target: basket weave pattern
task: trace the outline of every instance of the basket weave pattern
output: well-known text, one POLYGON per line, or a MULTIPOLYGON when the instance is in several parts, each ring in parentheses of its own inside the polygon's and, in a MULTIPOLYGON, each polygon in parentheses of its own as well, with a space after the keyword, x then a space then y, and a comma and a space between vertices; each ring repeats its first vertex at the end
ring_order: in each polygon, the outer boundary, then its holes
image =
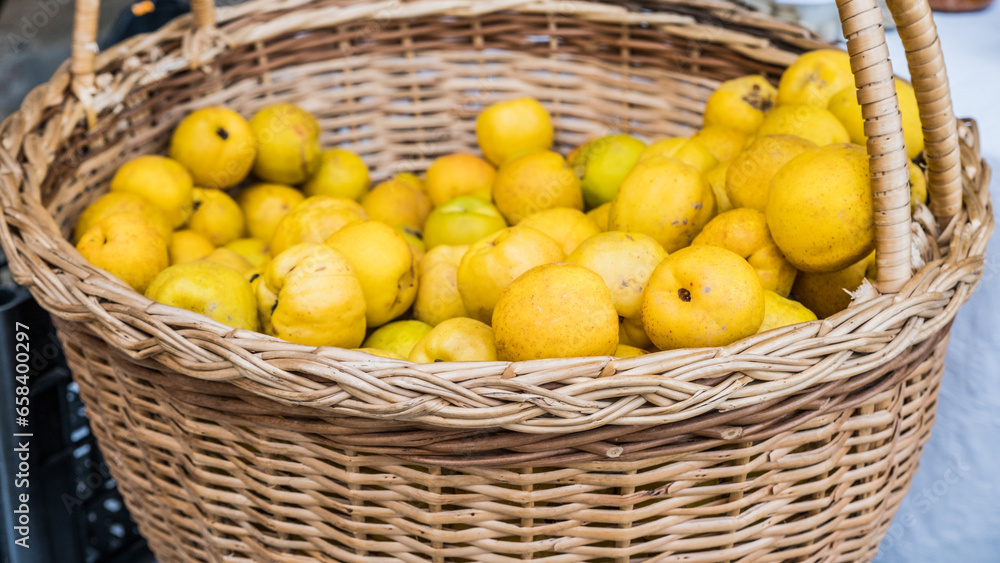
POLYGON ((591 358, 504 363, 414 365, 339 349, 316 349, 222 326, 196 314, 151 302, 87 263, 65 239, 81 210, 103 193, 116 168, 138 154, 163 153, 174 125, 192 109, 223 103, 247 115, 273 102, 292 101, 319 116, 325 145, 347 144, 373 166, 375 181, 404 170, 423 170, 435 156, 475 148, 474 115, 492 101, 530 94, 552 111, 560 150, 615 130, 649 138, 690 133, 717 81, 758 71, 774 79, 799 51, 823 45, 806 32, 721 3, 637 2, 626 7, 593 2, 354 2, 257 1, 218 11, 218 27, 192 30, 190 17, 97 55, 91 80, 71 79, 68 66, 28 97, 21 111, 0 125, 0 237, 15 275, 53 315, 102 449, 137 521, 161 561, 598 561, 869 561, 909 485, 930 430, 951 320, 981 279, 985 245, 993 228, 988 167, 980 160, 975 123, 958 123, 959 152, 945 157, 960 159, 960 210, 941 226, 928 208, 919 208, 907 233, 916 272, 897 293, 870 296, 830 319, 759 335, 719 349, 679 350, 626 359, 591 358))
POLYGON ((276 417, 274 408, 228 385, 207 386, 155 369, 142 368, 88 335, 68 334, 65 323, 61 333, 100 441, 132 512, 155 553, 164 561, 322 561, 511 561, 526 557, 542 561, 684 560, 678 555, 699 553, 707 561, 765 560, 870 560, 905 492, 931 427, 947 339, 944 331, 902 357, 892 366, 852 382, 853 392, 823 388, 784 404, 769 404, 724 420, 744 433, 734 440, 721 437, 725 430, 692 418, 691 424, 654 427, 611 427, 611 432, 561 436, 561 445, 512 433, 451 432, 355 419, 321 418, 303 408, 276 417), (490 459, 460 453, 487 447, 490 459))

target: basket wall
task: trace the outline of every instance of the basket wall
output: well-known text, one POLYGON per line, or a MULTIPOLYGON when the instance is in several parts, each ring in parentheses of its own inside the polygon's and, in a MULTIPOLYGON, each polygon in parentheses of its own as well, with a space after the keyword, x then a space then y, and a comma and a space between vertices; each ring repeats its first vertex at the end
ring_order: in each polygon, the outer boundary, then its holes
POLYGON ((374 181, 404 170, 424 170, 434 156, 475 148, 474 117, 487 103, 522 95, 538 97, 553 113, 559 151, 614 130, 649 138, 690 133, 717 81, 757 71, 775 79, 800 50, 823 45, 801 30, 733 8, 730 3, 638 2, 628 6, 657 9, 657 25, 640 25, 622 10, 592 6, 585 16, 548 14, 577 3, 514 3, 524 13, 442 14, 437 2, 385 3, 383 13, 356 2, 255 2, 221 11, 219 32, 188 33, 182 21, 99 55, 93 128, 86 125, 88 110, 73 99, 65 70, 27 99, 24 112, 4 124, 0 155, 25 171, 19 176, 0 174, 4 197, 15 191, 25 204, 5 206, 1 235, 15 274, 53 314, 98 439, 135 519, 160 560, 296 562, 339 561, 869 561, 908 486, 932 422, 950 321, 980 280, 983 253, 992 225, 986 167, 980 162, 974 125, 960 126, 967 206, 950 227, 940 231, 925 207, 918 210, 914 250, 926 264, 899 295, 877 296, 827 320, 757 336, 722 349, 668 352, 629 359, 596 358, 415 367, 344 350, 315 350, 220 326, 198 315, 151 303, 85 263, 64 241, 81 210, 104 192, 116 168, 138 154, 163 153, 174 125, 194 108, 223 103, 247 115, 272 102, 293 101, 319 116, 325 146, 346 145, 372 164, 374 181), (340 3, 359 10, 343 16, 340 3))
MULTIPOLYGON (((533 464, 465 463, 461 453, 447 459, 443 442, 465 439, 498 440, 495 434, 423 432, 423 447, 413 428, 376 425, 300 412, 282 414, 228 385, 194 385, 183 375, 139 365, 68 323, 60 322, 60 334, 101 446, 131 510, 160 562, 277 561, 290 563, 400 561, 473 562, 550 561, 870 561, 910 483, 931 428, 947 343, 947 331, 904 353, 898 366, 849 394, 800 400, 782 417, 780 405, 733 419, 750 430, 737 441, 686 433, 655 439, 635 454, 579 462, 551 460, 551 446, 539 448, 548 455, 533 464)), ((497 458, 537 450, 529 445, 491 452, 497 458)), ((635 445, 642 435, 616 439, 616 444, 635 445)), ((581 439, 581 454, 590 454, 591 439, 581 439)))

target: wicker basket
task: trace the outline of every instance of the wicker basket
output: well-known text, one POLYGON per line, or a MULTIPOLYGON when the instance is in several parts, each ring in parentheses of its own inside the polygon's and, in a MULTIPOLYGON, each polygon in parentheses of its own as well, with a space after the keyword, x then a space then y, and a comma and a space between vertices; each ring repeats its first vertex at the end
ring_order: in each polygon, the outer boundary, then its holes
POLYGON ((979 282, 993 219, 975 124, 953 118, 941 51, 925 0, 890 1, 907 50, 924 126, 932 206, 909 213, 905 154, 881 18, 874 0, 844 0, 840 10, 865 113, 878 216, 878 289, 830 319, 765 333, 719 349, 679 350, 620 360, 605 357, 506 363, 415 365, 340 349, 315 349, 220 325, 199 315, 151 302, 85 261, 66 239, 79 212, 102 193, 115 169, 134 155, 162 152, 176 123, 193 108, 225 103, 247 115, 269 103, 291 100, 319 115, 325 145, 346 144, 363 155, 377 180, 403 170, 421 170, 437 155, 474 147, 474 116, 485 103, 529 93, 553 113, 560 150, 603 132, 620 131, 648 137, 689 134, 717 81, 756 71, 773 78, 803 50, 823 45, 807 32, 719 1, 596 2, 541 0, 358 2, 327 0, 259 0, 213 12, 210 1, 195 1, 193 15, 94 56, 96 0, 79 1, 73 59, 0 127, 0 237, 15 276, 53 314, 97 436, 134 517, 161 562, 582 561, 869 561, 908 487, 931 427, 951 320, 979 282))

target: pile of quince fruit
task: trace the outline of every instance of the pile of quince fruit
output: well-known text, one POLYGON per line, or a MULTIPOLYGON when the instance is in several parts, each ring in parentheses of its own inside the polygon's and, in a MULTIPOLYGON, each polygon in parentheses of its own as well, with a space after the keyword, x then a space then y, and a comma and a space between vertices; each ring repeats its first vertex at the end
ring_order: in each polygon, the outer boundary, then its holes
MULTIPOLYGON (((230 109, 214 107, 191 112, 174 131, 168 156, 140 156, 122 166, 112 179, 109 192, 86 208, 76 225, 75 240, 80 254, 154 300, 200 313, 231 327, 259 331, 304 345, 345 347, 418 362, 511 360, 610 355, 625 357, 666 349, 725 345, 753 334, 830 315, 848 306, 853 291, 874 271, 874 212, 862 118, 847 53, 825 50, 806 53, 786 70, 777 89, 759 75, 725 81, 706 102, 703 128, 690 138, 662 138, 649 144, 629 135, 615 134, 591 140, 564 156, 552 151, 554 132, 550 114, 533 98, 514 99, 489 106, 478 117, 475 130, 482 155, 453 153, 433 160, 424 178, 403 172, 371 188, 368 167, 358 155, 340 147, 323 151, 318 118, 292 104, 267 106, 248 121, 230 109)), ((909 159, 918 156, 923 145, 913 89, 897 83, 909 159)), ((925 173, 911 161, 912 204, 926 201, 925 173)))

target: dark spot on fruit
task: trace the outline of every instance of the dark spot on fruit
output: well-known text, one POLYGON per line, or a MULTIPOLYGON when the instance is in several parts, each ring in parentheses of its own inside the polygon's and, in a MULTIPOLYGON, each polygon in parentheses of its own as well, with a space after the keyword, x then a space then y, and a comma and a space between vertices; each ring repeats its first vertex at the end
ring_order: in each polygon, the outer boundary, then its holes
POLYGON ((687 302, 691 302, 691 295, 689 291, 685 288, 678 289, 678 296, 682 301, 687 302))
POLYGON ((686 225, 688 224, 688 219, 684 218, 686 219, 683 219, 683 224, 686 225))
POLYGON ((249 281, 249 283, 253 283, 260 275, 259 273, 254 273, 251 277, 249 281))
POLYGON ((753 108, 763 112, 767 112, 773 107, 773 103, 772 99, 762 95, 760 85, 755 84, 751 87, 751 91, 746 96, 741 99, 753 108))
POLYGON ((444 361, 441 359, 436 359, 435 358, 434 363, 439 363, 444 361))
POLYGON ((198 211, 202 204, 202 202, 200 201, 194 201, 193 206, 193 211, 196 212, 198 211))
POLYGON ((326 266, 323 266, 318 268, 317 267, 316 272, 326 271, 326 266))
POLYGON ((695 203, 697 204, 693 204, 693 206, 695 210, 699 210, 702 209, 703 205, 700 203, 695 203))
POLYGON ((703 291, 703 293, 709 293, 711 291, 711 287, 706 286, 703 291))
POLYGON ((215 133, 219 137, 224 141, 228 139, 229 137, 229 133, 221 126, 216 129, 215 133))
POLYGON ((618 318, 619 323, 622 323, 624 321, 624 317, 620 316, 618 318))

